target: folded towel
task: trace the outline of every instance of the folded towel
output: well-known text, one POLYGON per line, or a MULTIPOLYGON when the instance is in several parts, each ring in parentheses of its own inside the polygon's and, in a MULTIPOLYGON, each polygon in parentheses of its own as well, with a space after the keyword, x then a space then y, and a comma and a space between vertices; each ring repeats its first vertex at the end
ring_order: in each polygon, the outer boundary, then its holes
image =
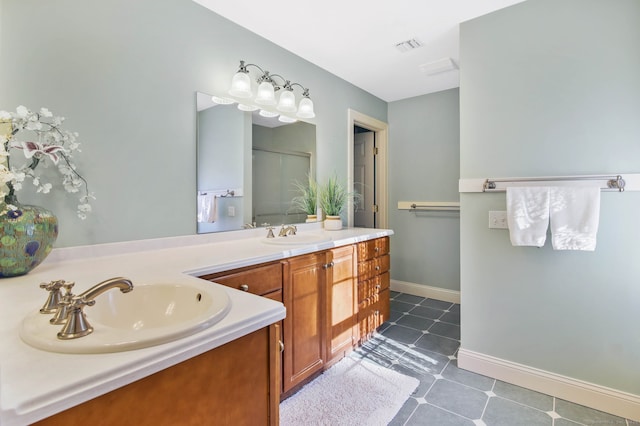
POLYGON ((545 244, 547 231, 549 220, 549 187, 507 187, 506 197, 507 205, 507 220, 510 233, 510 239, 513 246, 530 246, 541 247, 545 244))
POLYGON ((600 188, 596 186, 588 186, 584 187, 552 187, 550 193, 550 217, 552 240, 554 250, 577 250, 594 251, 596 246, 596 236, 599 223, 600 201, 600 188))
POLYGON ((214 223, 217 219, 217 198, 214 194, 210 193, 199 193, 197 202, 198 204, 197 221, 201 223, 214 223))

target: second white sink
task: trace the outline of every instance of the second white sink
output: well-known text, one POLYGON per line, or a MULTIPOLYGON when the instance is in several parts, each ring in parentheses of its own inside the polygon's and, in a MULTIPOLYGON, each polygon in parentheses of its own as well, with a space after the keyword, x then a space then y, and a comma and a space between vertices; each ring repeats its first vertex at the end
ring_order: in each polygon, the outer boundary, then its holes
POLYGON ((95 306, 83 308, 87 319, 94 329, 92 333, 86 336, 70 340, 61 340, 56 337, 62 326, 51 325, 49 321, 52 315, 42 315, 37 310, 23 320, 20 336, 26 343, 37 348, 53 352, 72 353, 102 353, 123 351, 147 347, 175 340, 195 333, 211 326, 226 316, 232 304, 224 288, 208 283, 200 285, 166 284, 138 285, 134 284, 134 290, 128 293, 122 293, 116 289, 109 290, 96 298, 95 306))
POLYGON ((261 241, 267 244, 280 245, 301 245, 316 244, 326 242, 332 240, 329 236, 322 234, 298 234, 294 235, 290 235, 285 237, 263 238, 261 241))

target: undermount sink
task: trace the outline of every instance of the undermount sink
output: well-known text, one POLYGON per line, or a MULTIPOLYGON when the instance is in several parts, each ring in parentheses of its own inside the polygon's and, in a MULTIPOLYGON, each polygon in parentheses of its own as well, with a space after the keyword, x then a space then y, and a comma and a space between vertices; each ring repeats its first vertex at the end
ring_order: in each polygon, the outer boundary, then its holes
POLYGON ((95 299, 95 305, 83 307, 87 320, 95 330, 86 336, 70 340, 59 340, 56 335, 62 326, 49 324, 52 315, 45 315, 35 311, 23 320, 20 336, 27 344, 46 351, 68 353, 99 353, 116 352, 142 348, 172 341, 195 333, 211 326, 226 316, 232 304, 224 288, 209 284, 202 285, 166 284, 138 285, 134 284, 134 290, 125 294, 114 288, 102 294, 95 299))
POLYGON ((295 235, 289 235, 285 237, 263 238, 262 241, 267 244, 280 245, 297 245, 316 244, 326 242, 331 240, 331 237, 323 234, 297 234, 295 235))

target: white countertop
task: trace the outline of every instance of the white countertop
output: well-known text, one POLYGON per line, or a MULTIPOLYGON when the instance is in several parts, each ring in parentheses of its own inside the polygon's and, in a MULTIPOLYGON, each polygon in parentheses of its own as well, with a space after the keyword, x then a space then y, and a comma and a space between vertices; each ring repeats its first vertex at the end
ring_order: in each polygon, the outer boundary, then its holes
POLYGON ((62 354, 38 350, 24 343, 19 336, 19 328, 24 317, 41 307, 48 294, 38 286, 42 282, 61 279, 75 282, 74 292, 81 292, 106 279, 117 276, 124 276, 139 284, 170 283, 201 283, 197 276, 290 257, 390 235, 392 230, 352 228, 335 231, 323 231, 318 224, 299 225, 299 233, 324 232, 332 239, 323 243, 295 246, 271 245, 261 242, 267 231, 261 229, 58 249, 54 250, 44 263, 25 276, 0 280, 0 426, 25 425, 52 415, 200 354, 283 319, 286 311, 281 303, 225 287, 232 304, 231 310, 220 322, 205 330, 172 342, 137 350, 104 354, 62 354))

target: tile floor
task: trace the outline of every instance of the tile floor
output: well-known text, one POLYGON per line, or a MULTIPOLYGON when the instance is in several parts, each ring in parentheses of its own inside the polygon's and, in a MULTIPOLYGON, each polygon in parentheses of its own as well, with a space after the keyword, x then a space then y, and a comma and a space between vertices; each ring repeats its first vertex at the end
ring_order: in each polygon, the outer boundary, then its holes
POLYGON ((463 370, 458 368, 456 356, 460 341, 460 305, 396 292, 391 292, 391 320, 381 326, 378 333, 354 354, 420 380, 420 385, 391 422, 392 426, 412 426, 423 425, 446 426, 452 425, 489 426, 574 426, 579 425, 618 426, 640 426, 640 423, 631 421, 556 398, 463 370))

